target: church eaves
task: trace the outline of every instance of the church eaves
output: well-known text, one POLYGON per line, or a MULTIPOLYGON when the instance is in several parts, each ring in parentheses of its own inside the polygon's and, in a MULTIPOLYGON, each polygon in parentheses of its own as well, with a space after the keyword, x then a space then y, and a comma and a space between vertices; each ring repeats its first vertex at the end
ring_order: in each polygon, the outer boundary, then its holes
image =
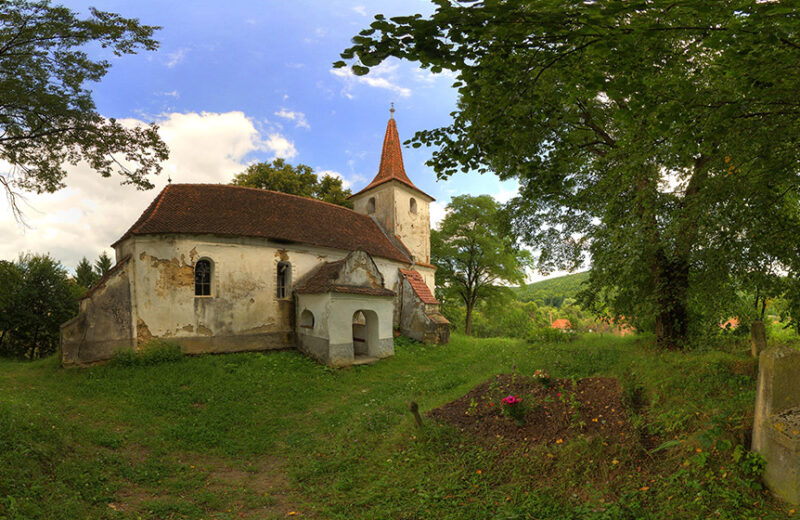
POLYGON ((266 190, 228 185, 200 184, 169 184, 154 200, 137 221, 113 246, 133 235, 164 234, 209 234, 225 236, 242 236, 263 238, 280 242, 293 242, 350 251, 361 249, 375 256, 410 264, 411 260, 393 244, 371 218, 338 205, 293 195, 266 190))

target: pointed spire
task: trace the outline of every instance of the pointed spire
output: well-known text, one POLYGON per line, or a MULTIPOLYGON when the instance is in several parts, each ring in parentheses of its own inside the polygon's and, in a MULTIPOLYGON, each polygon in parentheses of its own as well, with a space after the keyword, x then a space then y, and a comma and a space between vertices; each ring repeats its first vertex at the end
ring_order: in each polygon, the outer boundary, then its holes
POLYGON ((383 144, 379 169, 378 173, 375 177, 365 188, 353 195, 357 195, 378 185, 393 180, 397 180, 418 191, 424 195, 434 199, 423 192, 413 184, 407 175, 404 168, 401 145, 394 116, 394 103, 392 103, 390 110, 390 118, 388 122, 383 144))
POLYGON ((392 116, 388 122, 382 150, 379 172, 371 184, 390 179, 396 179, 408 184, 412 184, 406 173, 404 167, 400 142, 398 133, 396 123, 393 117, 394 107, 391 111, 392 116))

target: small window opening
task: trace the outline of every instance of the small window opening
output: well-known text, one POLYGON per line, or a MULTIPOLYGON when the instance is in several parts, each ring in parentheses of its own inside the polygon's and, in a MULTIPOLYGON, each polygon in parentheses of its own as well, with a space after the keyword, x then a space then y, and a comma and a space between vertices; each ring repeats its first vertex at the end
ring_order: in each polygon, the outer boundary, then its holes
POLYGON ((417 201, 414 199, 416 198, 411 198, 410 201, 410 212, 414 214, 418 213, 417 212, 417 201))
POLYGON ((373 214, 375 211, 375 199, 376 198, 372 197, 368 200, 367 206, 367 210, 368 214, 373 214))
POLYGON ((277 270, 277 290, 276 294, 279 299, 287 298, 290 291, 291 275, 291 266, 289 262, 282 262, 284 261, 278 263, 277 270))
POLYGON ((307 309, 302 312, 300 319, 300 327, 307 329, 313 329, 314 325, 314 314, 309 310, 307 309))
POLYGON ((195 280, 195 296, 211 296, 211 264, 209 260, 201 259, 196 263, 194 272, 195 280))

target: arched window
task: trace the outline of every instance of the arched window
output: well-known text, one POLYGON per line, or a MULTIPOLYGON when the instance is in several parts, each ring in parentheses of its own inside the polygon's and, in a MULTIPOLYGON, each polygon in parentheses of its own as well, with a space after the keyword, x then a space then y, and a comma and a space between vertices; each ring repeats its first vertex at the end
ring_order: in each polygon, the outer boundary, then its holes
POLYGON ((367 213, 372 215, 375 211, 375 199, 376 198, 372 197, 368 200, 367 207, 367 213))
POLYGON ((310 310, 306 309, 301 313, 300 320, 300 324, 299 322, 300 327, 307 329, 313 329, 314 325, 314 315, 310 310))
POLYGON ((290 293, 291 279, 291 264, 288 262, 282 261, 278 263, 277 270, 277 281, 276 285, 277 289, 276 294, 277 298, 282 299, 288 297, 290 293))
POLYGON ((413 196, 410 200, 410 212, 414 214, 418 213, 417 212, 417 202, 413 196))
POLYGON ((194 273, 195 283, 195 296, 211 296, 211 290, 212 266, 210 261, 206 259, 200 259, 195 265, 194 273))

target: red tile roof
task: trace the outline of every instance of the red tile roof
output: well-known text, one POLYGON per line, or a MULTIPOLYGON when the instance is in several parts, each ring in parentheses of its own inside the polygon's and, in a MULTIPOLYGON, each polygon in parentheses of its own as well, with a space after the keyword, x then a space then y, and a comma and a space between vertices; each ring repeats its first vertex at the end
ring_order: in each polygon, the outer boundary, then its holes
POLYGON ((557 319, 551 323, 551 328, 567 330, 572 328, 572 326, 569 320, 567 319, 557 319))
POLYGON ((383 287, 379 288, 336 284, 334 283, 346 261, 346 258, 338 261, 321 264, 317 269, 298 283, 295 288, 295 291, 300 294, 317 294, 331 292, 345 293, 378 296, 395 296, 394 292, 383 287))
POLYGON ((398 181, 410 187, 431 199, 435 200, 415 186, 408 177, 404 168, 400 141, 394 117, 389 119, 383 145, 380 164, 378 173, 372 182, 359 192, 351 196, 355 196, 379 185, 393 180, 398 181))
POLYGON ((371 218, 341 206, 303 197, 266 190, 227 185, 201 184, 170 184, 164 188, 134 224, 114 245, 133 235, 172 233, 259 237, 279 241, 294 242, 351 251, 361 249, 372 255, 409 264, 411 260, 391 242, 371 218))
POLYGON ((426 304, 437 304, 439 303, 433 295, 419 272, 415 270, 412 270, 398 269, 406 278, 414 291, 421 301, 426 304))

